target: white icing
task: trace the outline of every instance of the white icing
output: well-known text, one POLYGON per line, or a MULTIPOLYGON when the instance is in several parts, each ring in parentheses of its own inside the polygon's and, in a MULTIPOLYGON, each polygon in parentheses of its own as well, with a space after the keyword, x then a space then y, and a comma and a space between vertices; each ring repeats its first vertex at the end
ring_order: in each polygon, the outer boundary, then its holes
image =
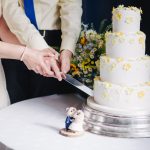
POLYGON ((129 9, 115 9, 113 12, 113 18, 112 16, 113 24, 113 32, 127 32, 125 33, 134 32, 132 33, 140 31, 140 24, 141 16, 140 11, 136 11, 129 9))
POLYGON ((145 39, 146 37, 144 33, 143 32, 139 32, 137 33, 129 33, 131 34, 123 33, 107 33, 106 36, 106 54, 109 56, 114 58, 121 57, 128 59, 129 58, 134 58, 141 57, 145 55, 145 39))
POLYGON ((113 10, 113 32, 106 33, 106 56, 100 56, 100 75, 101 79, 95 79, 94 86, 94 99, 96 103, 110 108, 126 110, 132 111, 137 110, 150 110, 150 56, 145 56, 145 39, 146 37, 144 33, 140 31, 141 10, 135 7, 128 7, 120 6, 113 10), (146 84, 144 83, 149 82, 146 84))
POLYGON ((96 103, 101 105, 113 108, 128 110, 134 111, 136 109, 143 110, 150 109, 150 99, 149 101, 150 95, 150 82, 149 85, 145 84, 133 86, 121 86, 114 84, 112 84, 107 82, 103 82, 99 80, 95 80, 94 85, 94 99, 96 103))
POLYGON ((134 85, 150 81, 150 57, 147 56, 137 59, 124 60, 120 61, 121 60, 111 58, 107 56, 101 56, 100 59, 100 74, 101 78, 103 81, 107 81, 115 84, 126 85, 134 85))

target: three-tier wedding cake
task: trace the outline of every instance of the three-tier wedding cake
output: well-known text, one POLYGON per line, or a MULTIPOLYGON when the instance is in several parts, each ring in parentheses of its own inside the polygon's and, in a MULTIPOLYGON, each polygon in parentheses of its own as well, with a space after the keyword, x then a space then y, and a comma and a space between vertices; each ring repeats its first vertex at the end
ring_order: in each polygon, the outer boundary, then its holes
POLYGON ((146 37, 144 33, 140 31, 140 26, 141 16, 142 10, 135 7, 125 7, 121 5, 113 9, 112 13, 113 15, 112 20, 113 28, 113 32, 106 32, 106 55, 100 57, 100 77, 95 79, 94 84, 94 102, 88 101, 87 104, 94 106, 93 104, 109 108, 121 110, 131 112, 143 110, 145 111, 148 110, 150 111, 150 57, 145 54, 145 41, 146 37))

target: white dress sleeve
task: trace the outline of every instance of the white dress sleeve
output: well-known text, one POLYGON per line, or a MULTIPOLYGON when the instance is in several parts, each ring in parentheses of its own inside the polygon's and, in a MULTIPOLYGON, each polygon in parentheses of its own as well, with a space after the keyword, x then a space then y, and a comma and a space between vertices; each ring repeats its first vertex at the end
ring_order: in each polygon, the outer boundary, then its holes
POLYGON ((4 73, 3 67, 1 63, 1 59, 0 62, 0 109, 4 108, 10 105, 10 101, 6 87, 6 81, 4 73))

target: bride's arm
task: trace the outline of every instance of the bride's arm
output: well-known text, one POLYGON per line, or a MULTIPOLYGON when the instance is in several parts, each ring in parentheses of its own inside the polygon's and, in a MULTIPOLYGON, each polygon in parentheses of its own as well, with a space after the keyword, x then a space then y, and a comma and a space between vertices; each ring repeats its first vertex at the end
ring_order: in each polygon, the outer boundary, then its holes
POLYGON ((22 60, 29 70, 33 70, 33 71, 42 75, 51 77, 55 77, 54 73, 49 69, 45 62, 45 58, 49 58, 52 62, 54 58, 51 53, 50 50, 46 49, 42 51, 34 50, 31 49, 20 45, 11 44, 3 42, 0 41, 0 58, 7 59, 11 59, 22 60))
POLYGON ((23 61, 26 65, 28 69, 33 70, 37 73, 44 74, 40 71, 37 71, 36 67, 42 68, 46 72, 49 74, 49 70, 47 69, 45 64, 43 63, 44 55, 48 55, 49 57, 49 53, 48 51, 46 52, 42 51, 44 52, 37 51, 27 48, 24 46, 20 44, 20 43, 14 34, 10 32, 9 28, 8 28, 4 19, 2 18, 0 18, 0 38, 2 41, 0 41, 0 58, 8 59, 12 59, 21 60, 22 56, 24 57, 23 61), (37 59, 41 59, 41 63, 39 60, 37 59), (2 42, 3 40, 5 42, 2 42), (25 55, 24 53, 25 51, 25 55), (10 44, 11 43, 13 44, 10 44))
POLYGON ((14 34, 12 33, 11 32, 8 27, 3 17, 1 17, 0 20, 0 38, 3 42, 0 41, 0 58, 6 58, 19 60, 20 59, 24 49, 26 48, 22 45, 22 47, 20 43, 14 34))
POLYGON ((20 60, 23 53, 25 49, 25 47, 20 45, 11 44, 4 42, 0 41, 0 58, 11 59, 13 59, 20 60))
POLYGON ((0 20, 0 39, 5 42, 15 44, 21 45, 21 44, 14 34, 10 31, 3 17, 1 17, 0 20))
POLYGON ((59 69, 56 63, 53 67, 54 68, 55 68, 52 72, 49 67, 45 64, 45 58, 49 58, 50 63, 55 62, 57 61, 52 58, 54 58, 54 54, 52 53, 50 49, 46 49, 42 51, 34 50, 26 47, 20 44, 20 43, 14 34, 10 32, 9 28, 8 28, 6 23, 4 19, 2 18, 0 18, 0 38, 5 42, 1 42, 0 40, 0 58, 11 59, 21 60, 21 58, 29 70, 32 70, 45 76, 54 77, 58 78, 54 75, 54 71, 56 75, 61 73, 56 70, 60 70, 59 69), (6 42, 8 43, 5 43, 6 42), (13 44, 10 44, 11 43, 13 44))

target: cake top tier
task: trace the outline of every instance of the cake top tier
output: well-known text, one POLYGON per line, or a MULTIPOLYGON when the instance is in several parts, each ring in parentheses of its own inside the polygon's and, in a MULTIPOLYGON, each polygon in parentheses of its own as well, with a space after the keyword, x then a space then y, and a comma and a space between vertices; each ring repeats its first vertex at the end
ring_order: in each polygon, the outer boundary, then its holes
POLYGON ((129 6, 131 7, 124 7, 123 5, 119 5, 117 8, 113 8, 112 14, 113 14, 112 20, 113 22, 113 32, 124 32, 128 33, 132 32, 136 32, 140 31, 140 25, 142 10, 135 7, 129 6))
POLYGON ((143 12, 141 8, 139 8, 132 6, 125 7, 124 5, 120 5, 116 8, 115 9, 114 7, 112 12, 117 11, 115 10, 119 11, 123 11, 121 10, 128 11, 135 11, 133 12, 141 13, 142 15, 143 12))

